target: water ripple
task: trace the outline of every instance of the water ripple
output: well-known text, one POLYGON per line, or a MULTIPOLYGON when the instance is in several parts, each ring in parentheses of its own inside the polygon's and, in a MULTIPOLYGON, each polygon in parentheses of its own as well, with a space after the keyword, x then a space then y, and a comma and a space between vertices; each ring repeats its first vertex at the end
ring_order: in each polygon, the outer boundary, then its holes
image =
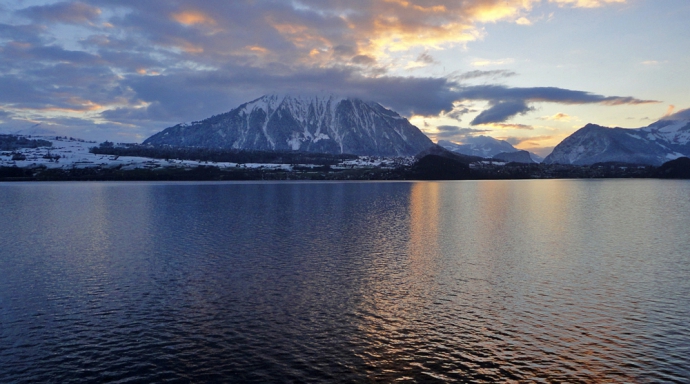
POLYGON ((198 183, 61 183, 1 185, 0 208, 0 320, 0 382, 308 382, 533 382, 688 382, 690 378, 690 295, 689 182, 641 181, 565 181, 421 183, 198 183))

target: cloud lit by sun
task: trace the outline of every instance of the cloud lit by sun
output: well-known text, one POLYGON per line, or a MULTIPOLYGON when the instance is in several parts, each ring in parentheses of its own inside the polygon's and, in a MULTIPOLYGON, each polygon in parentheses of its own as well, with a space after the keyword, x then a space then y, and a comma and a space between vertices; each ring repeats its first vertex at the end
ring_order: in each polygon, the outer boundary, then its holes
MULTIPOLYGON (((571 49, 571 36, 559 35, 559 25, 566 17, 576 21, 607 9, 626 11, 638 5, 626 0, 381 0, 346 1, 336 0, 263 1, 192 0, 127 2, 105 0, 97 2, 32 0, 30 5, 19 2, 0 7, 0 67, 0 119, 5 130, 21 126, 20 112, 67 126, 94 122, 118 131, 123 126, 148 133, 171 124, 207 117, 269 92, 330 92, 370 99, 399 112, 431 136, 437 127, 459 126, 467 132, 520 137, 551 136, 593 117, 592 112, 624 111, 625 118, 661 115, 656 103, 684 105, 687 101, 633 88, 617 88, 587 81, 587 74, 593 71, 587 45, 571 49), (545 29, 554 35, 542 40, 545 29)), ((676 63, 686 62, 651 49, 628 63, 601 61, 609 74, 625 67, 650 76, 675 68, 676 63)), ((605 55, 597 46, 590 49, 605 55)), ((587 39, 604 39, 600 34, 587 39)))
POLYGON ((183 12, 174 13, 170 16, 177 22, 188 26, 193 25, 199 24, 206 25, 216 25, 216 21, 209 16, 201 12, 197 11, 181 11, 183 12))

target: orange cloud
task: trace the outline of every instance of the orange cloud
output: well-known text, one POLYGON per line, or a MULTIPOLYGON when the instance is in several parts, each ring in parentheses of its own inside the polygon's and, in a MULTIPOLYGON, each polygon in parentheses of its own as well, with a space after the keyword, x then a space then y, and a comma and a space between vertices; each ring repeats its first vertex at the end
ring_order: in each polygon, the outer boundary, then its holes
POLYGON ((668 117, 668 116, 672 115, 675 109, 675 105, 669 105, 669 106, 666 112, 663 116, 662 118, 668 117))
MULTIPOLYGON (((512 144, 517 148, 523 150, 527 150, 532 152, 539 153, 541 148, 548 148, 553 147, 557 145, 567 137, 571 134, 569 133, 562 133, 564 134, 553 135, 535 136, 520 138, 520 142, 516 144, 512 144)), ((509 139, 507 138, 498 138, 501 139, 509 139)))
POLYGON ((419 5, 413 4, 409 1, 401 0, 383 0, 384 2, 397 4, 405 8, 411 8, 417 11, 426 12, 430 12, 437 13, 446 12, 447 10, 446 6, 442 5, 436 5, 428 7, 421 6, 419 5))
POLYGON ((68 105, 69 104, 73 105, 73 107, 66 107, 48 106, 36 108, 16 108, 16 110, 44 112, 52 112, 75 113, 81 113, 97 111, 103 110, 106 107, 88 100, 84 100, 76 97, 71 97, 66 101, 68 105))
POLYGON ((573 117, 564 113, 558 113, 552 116, 544 116, 538 119, 543 120, 562 121, 567 122, 572 121, 573 117))
POLYGON ((255 45, 253 46, 248 46, 244 48, 251 51, 262 54, 265 54, 269 52, 269 50, 265 48, 260 46, 255 45))
MULTIPOLYGON (((310 19, 304 19, 283 13, 271 13, 262 18, 297 49, 297 61, 315 65, 330 66, 339 64, 352 65, 354 57, 369 57, 381 67, 397 67, 404 69, 410 58, 400 58, 401 54, 415 48, 422 47, 427 50, 440 50, 480 39, 486 34, 480 24, 504 21, 513 22, 522 25, 529 25, 533 22, 528 13, 543 0, 475 0, 469 1, 447 0, 373 0, 359 4, 355 10, 349 2, 309 2, 310 8, 329 16, 331 29, 319 24, 312 24, 310 19), (337 49, 344 46, 352 47, 355 51, 346 55, 337 49)), ((214 22, 206 14, 195 11, 185 11, 173 15, 174 20, 186 25, 206 24, 214 22)), ((548 0, 558 2, 561 6, 582 7, 598 6, 611 2, 621 2, 626 0, 548 0)), ((481 66, 507 64, 503 61, 477 60, 474 65, 481 66)), ((250 46, 257 45, 260 41, 251 41, 250 46)))
POLYGON ((137 73, 141 75, 149 75, 153 76, 160 75, 160 73, 161 72, 148 70, 144 68, 140 68, 136 70, 137 73))
POLYGON ((482 1, 472 2, 468 9, 465 10, 472 21, 487 23, 488 22, 495 22, 507 19, 515 18, 521 10, 531 10, 532 6, 533 0, 510 0, 501 2, 491 1, 482 1))
POLYGON ((188 26, 200 24, 203 25, 209 25, 211 26, 216 25, 216 21, 212 18, 201 12, 197 11, 184 11, 172 14, 171 18, 181 24, 188 26))

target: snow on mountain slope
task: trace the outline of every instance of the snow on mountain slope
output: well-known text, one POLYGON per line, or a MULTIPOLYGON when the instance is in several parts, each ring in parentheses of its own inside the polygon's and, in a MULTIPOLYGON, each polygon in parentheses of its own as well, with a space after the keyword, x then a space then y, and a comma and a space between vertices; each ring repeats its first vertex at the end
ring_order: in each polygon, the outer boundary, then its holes
POLYGON ((403 117, 377 103, 334 96, 290 96, 268 95, 242 105, 229 112, 190 124, 181 124, 166 129, 145 140, 143 144, 274 151, 300 151, 339 154, 344 153, 375 156, 412 156, 433 145, 430 139, 403 117))
MULTIPOLYGON (((69 169, 74 168, 118 168, 125 170, 148 168, 192 168, 200 166, 213 166, 221 168, 258 168, 291 171, 295 165, 301 167, 317 167, 321 165, 306 164, 239 163, 195 161, 196 160, 157 159, 142 157, 104 155, 90 153, 89 149, 98 143, 71 138, 51 136, 30 136, 34 139, 38 138, 52 143, 51 147, 24 148, 11 151, 0 151, 0 167, 9 167, 30 168, 40 167, 69 169)), ((378 167, 383 168, 393 168, 398 164, 410 165, 415 161, 413 157, 384 158, 367 156, 361 156, 356 159, 344 161, 337 165, 331 167, 335 169, 345 169, 378 167)))
POLYGON ((620 162, 637 164, 660 165, 667 161, 690 155, 690 121, 684 120, 661 120, 647 127, 638 129, 610 128, 589 124, 574 133, 560 143, 543 162, 547 164, 564 164, 589 165, 600 162, 620 162))
POLYGON ((649 140, 654 141, 658 140, 669 144, 670 145, 686 146, 690 141, 690 121, 686 120, 661 120, 647 127, 638 129, 640 132, 647 133, 646 138, 649 140))

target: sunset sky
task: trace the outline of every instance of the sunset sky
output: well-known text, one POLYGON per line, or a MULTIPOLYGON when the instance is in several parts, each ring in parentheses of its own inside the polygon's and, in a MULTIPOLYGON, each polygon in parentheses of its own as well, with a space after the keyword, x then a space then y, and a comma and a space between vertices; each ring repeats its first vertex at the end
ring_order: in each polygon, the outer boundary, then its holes
POLYGON ((136 143, 171 125, 208 118, 268 93, 330 93, 374 100, 403 114, 434 140, 445 139, 461 142, 466 135, 489 135, 544 155, 561 140, 587 123, 634 128, 645 126, 675 111, 690 108, 690 1, 686 0, 237 0, 99 0, 80 2, 0 0, 0 132, 42 130, 89 139, 136 143))

